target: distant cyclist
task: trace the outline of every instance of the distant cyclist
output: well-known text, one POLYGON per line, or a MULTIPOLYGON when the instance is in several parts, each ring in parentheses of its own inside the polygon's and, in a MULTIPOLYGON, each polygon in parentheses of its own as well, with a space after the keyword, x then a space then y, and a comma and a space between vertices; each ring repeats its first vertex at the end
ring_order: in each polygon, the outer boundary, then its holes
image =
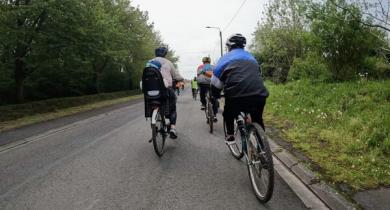
POLYGON ((197 79, 195 76, 194 78, 191 82, 192 93, 193 95, 193 99, 196 100, 198 90, 198 86, 197 79))
POLYGON ((258 63, 254 57, 248 52, 244 50, 246 43, 246 38, 240 34, 233 34, 228 39, 226 43, 229 52, 220 59, 214 70, 213 75, 211 80, 213 95, 218 98, 222 89, 224 90, 225 99, 225 103, 223 115, 225 120, 228 134, 225 140, 228 145, 234 142, 234 120, 241 110, 250 113, 253 122, 258 123, 264 130, 264 125, 262 116, 266 100, 269 95, 260 73, 260 68, 258 63))
MULTIPOLYGON (((209 90, 210 90, 211 78, 213 70, 213 66, 210 63, 211 61, 209 57, 205 57, 201 60, 203 64, 198 67, 197 70, 197 80, 199 87, 200 92, 201 110, 204 110, 206 106, 206 95, 209 90)), ((216 123, 217 119, 218 105, 218 101, 213 99, 212 101, 214 114, 214 119, 213 119, 216 123)))
POLYGON ((152 59, 152 61, 156 61, 160 63, 161 65, 161 72, 164 82, 165 86, 168 88, 169 108, 169 113, 170 127, 171 125, 170 132, 170 138, 177 139, 176 124, 177 115, 176 108, 176 100, 177 100, 173 87, 174 81, 181 81, 184 79, 183 78, 179 73, 174 66, 172 62, 165 58, 169 50, 165 47, 160 47, 156 49, 155 50, 155 55, 156 57, 152 59))
POLYGON ((175 83, 175 88, 174 89, 176 90, 178 97, 180 94, 180 92, 181 84, 182 83, 179 82, 175 83))

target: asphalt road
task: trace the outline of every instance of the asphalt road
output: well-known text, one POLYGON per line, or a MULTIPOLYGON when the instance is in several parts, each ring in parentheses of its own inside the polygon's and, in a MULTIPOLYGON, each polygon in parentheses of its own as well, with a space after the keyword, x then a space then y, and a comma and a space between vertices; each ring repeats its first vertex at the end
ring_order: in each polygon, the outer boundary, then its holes
MULTIPOLYGON (((223 141, 223 129, 221 123, 217 123, 214 134, 209 134, 204 115, 200 110, 199 101, 193 101, 190 95, 190 90, 186 90, 184 95, 178 97, 178 139, 167 141, 165 155, 160 159, 155 155, 152 144, 148 143, 151 133, 149 124, 143 116, 143 103, 137 103, 101 114, 75 123, 62 129, 36 137, 30 143, 0 152, 0 209, 246 209, 305 209, 304 205, 280 177, 276 176, 275 190, 272 200, 264 205, 258 202, 252 191, 244 162, 235 160, 230 154, 223 141)), ((38 126, 49 126, 44 123, 38 126)), ((18 130, 12 132, 17 134, 18 130)))

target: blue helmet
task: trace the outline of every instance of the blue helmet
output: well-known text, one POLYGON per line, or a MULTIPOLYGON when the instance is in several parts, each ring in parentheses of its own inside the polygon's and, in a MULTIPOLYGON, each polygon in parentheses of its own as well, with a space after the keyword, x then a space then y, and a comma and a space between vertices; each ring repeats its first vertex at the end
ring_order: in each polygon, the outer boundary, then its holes
POLYGON ((167 55, 168 51, 168 50, 167 48, 162 46, 163 47, 156 48, 155 51, 155 56, 158 57, 165 57, 167 55))
POLYGON ((152 67, 157 69, 160 70, 161 66, 162 66, 160 62, 154 60, 150 60, 146 63, 146 67, 152 67))

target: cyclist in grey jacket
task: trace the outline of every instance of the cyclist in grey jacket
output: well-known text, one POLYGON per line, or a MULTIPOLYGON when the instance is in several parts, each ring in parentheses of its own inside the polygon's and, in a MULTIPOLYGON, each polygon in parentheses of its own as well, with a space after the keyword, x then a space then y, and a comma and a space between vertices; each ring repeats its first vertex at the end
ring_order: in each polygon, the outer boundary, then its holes
POLYGON ((258 63, 254 57, 248 52, 244 50, 246 43, 246 38, 240 34, 233 34, 228 39, 226 43, 229 52, 220 59, 214 70, 211 80, 213 95, 218 98, 222 89, 224 90, 225 98, 225 103, 223 115, 225 120, 228 134, 225 140, 227 144, 231 144, 235 142, 234 135, 234 118, 238 115, 240 111, 244 111, 250 113, 253 122, 256 122, 261 125, 264 130, 264 125, 262 117, 264 107, 269 94, 265 86, 260 73, 260 68, 258 63))
POLYGON ((155 55, 157 56, 150 61, 156 61, 160 63, 161 65, 161 72, 164 82, 165 86, 168 88, 169 106, 169 113, 170 127, 171 125, 170 132, 170 138, 176 139, 177 138, 176 127, 177 112, 176 111, 176 103, 177 99, 174 91, 172 86, 174 81, 181 81, 185 80, 183 78, 178 71, 174 66, 172 62, 165 58, 169 50, 165 47, 160 47, 155 50, 155 55))

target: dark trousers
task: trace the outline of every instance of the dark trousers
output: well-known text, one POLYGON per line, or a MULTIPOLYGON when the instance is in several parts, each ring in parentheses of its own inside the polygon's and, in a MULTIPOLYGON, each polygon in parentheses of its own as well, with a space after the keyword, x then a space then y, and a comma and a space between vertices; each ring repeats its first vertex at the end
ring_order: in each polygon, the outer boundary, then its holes
POLYGON ((177 117, 176 104, 177 98, 175 92, 173 88, 168 88, 169 106, 169 116, 170 124, 175 126, 177 117))
POLYGON ((194 89, 193 87, 192 92, 194 98, 197 94, 198 90, 199 89, 194 89))
POLYGON ((248 96, 250 97, 232 98, 226 98, 225 101, 224 111, 223 114, 226 125, 228 135, 234 135, 234 119, 238 116, 240 112, 246 112, 250 114, 252 121, 257 123, 264 129, 265 129, 263 121, 263 116, 262 118, 264 108, 266 103, 266 98, 261 96, 248 96))
MULTIPOLYGON (((206 84, 198 84, 198 85, 200 92, 200 100, 202 104, 202 105, 206 106, 206 97, 209 90, 210 92, 210 85, 206 84)), ((212 99, 213 111, 215 116, 218 112, 219 104, 217 100, 216 99, 212 99)))

